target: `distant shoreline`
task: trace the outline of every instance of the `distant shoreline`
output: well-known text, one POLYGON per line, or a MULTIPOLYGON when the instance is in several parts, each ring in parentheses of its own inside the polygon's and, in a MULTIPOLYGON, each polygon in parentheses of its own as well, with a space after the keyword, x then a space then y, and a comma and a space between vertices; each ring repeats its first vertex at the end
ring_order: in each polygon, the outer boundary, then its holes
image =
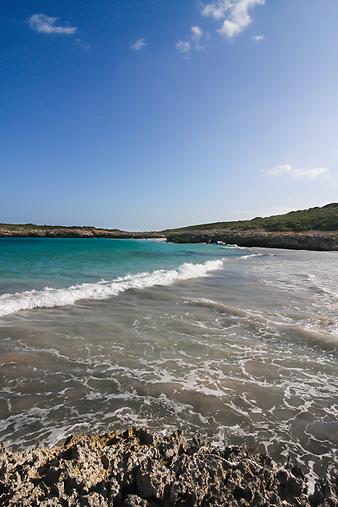
POLYGON ((131 232, 115 230, 79 227, 35 226, 31 228, 19 226, 11 226, 11 229, 5 229, 0 226, 0 238, 78 238, 93 239, 97 238, 116 239, 152 239, 166 241, 174 243, 215 243, 220 242, 231 245, 235 244, 244 247, 261 247, 300 250, 325 251, 338 251, 338 231, 323 231, 283 232, 266 231, 212 230, 169 231, 165 234, 161 232, 131 232))
POLYGON ((0 237, 19 237, 42 238, 97 238, 120 239, 162 239, 166 237, 163 233, 157 232, 135 232, 123 231, 116 229, 108 229, 92 227, 83 227, 77 226, 73 227, 59 226, 19 225, 21 224, 0 224, 0 237))
POLYGON ((57 226, 26 224, 0 224, 0 237, 76 238, 143 239, 165 239, 169 242, 178 243, 213 243, 222 242, 228 244, 235 244, 245 247, 262 247, 301 250, 328 251, 338 251, 338 203, 332 203, 321 207, 316 207, 268 217, 257 217, 251 220, 243 220, 205 224, 173 229, 166 229, 159 231, 125 231, 118 229, 110 229, 91 226, 57 226))
POLYGON ((204 231, 178 232, 167 236, 167 241, 178 243, 213 243, 222 242, 226 244, 235 244, 242 247, 260 247, 299 250, 324 251, 338 251, 338 232, 313 231, 301 232, 278 232, 256 231, 215 231, 204 231))

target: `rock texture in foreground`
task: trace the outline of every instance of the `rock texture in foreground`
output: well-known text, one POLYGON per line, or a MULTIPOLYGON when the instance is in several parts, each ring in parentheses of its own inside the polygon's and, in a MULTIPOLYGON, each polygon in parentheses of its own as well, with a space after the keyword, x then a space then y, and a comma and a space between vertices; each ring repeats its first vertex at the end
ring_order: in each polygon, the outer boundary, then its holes
POLYGON ((144 430, 130 429, 123 433, 112 433, 100 436, 73 436, 68 438, 63 446, 13 453, 4 446, 0 447, 0 506, 141 506, 145 507, 174 506, 263 506, 280 505, 286 507, 291 505, 306 506, 337 506, 337 482, 328 477, 321 480, 313 494, 308 496, 304 474, 298 466, 288 463, 283 467, 277 467, 266 455, 253 455, 238 447, 214 448, 200 436, 188 440, 178 432, 166 437, 151 434, 144 430))

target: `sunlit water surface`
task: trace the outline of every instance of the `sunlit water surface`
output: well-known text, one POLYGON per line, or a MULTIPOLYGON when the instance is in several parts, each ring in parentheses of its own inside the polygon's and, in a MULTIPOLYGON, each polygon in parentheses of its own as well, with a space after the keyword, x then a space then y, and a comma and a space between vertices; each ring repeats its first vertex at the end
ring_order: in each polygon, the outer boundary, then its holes
POLYGON ((157 432, 179 428, 192 433, 200 431, 211 435, 215 442, 246 443, 249 447, 266 451, 277 460, 290 455, 305 464, 310 474, 321 472, 328 464, 337 463, 338 433, 338 254, 264 249, 239 249, 218 245, 170 245, 150 242, 95 240, 29 240, 15 243, 0 243, 0 418, 0 440, 21 447, 53 443, 73 432, 103 432, 132 425, 144 425, 157 432), (69 288, 74 283, 77 297, 66 306, 69 288), (135 282, 140 272, 147 273, 140 284, 135 282), (60 293, 44 289, 46 286, 67 291, 60 293), (26 265, 21 267, 21 258, 25 259, 26 265))

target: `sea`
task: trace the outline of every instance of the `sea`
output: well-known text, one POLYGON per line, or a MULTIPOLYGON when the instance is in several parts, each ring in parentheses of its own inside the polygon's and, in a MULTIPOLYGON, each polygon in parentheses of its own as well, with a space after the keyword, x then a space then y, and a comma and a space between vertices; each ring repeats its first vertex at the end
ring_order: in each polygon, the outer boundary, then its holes
POLYGON ((303 465, 310 480, 338 463, 338 252, 317 252, 238 247, 224 244, 173 244, 157 240, 0 238, 0 440, 10 446, 21 449, 44 445, 51 446, 73 433, 91 433, 121 430, 133 425, 164 433, 179 429, 191 435, 200 432, 209 436, 215 444, 244 445, 253 450, 267 453, 278 462, 291 458, 303 465))

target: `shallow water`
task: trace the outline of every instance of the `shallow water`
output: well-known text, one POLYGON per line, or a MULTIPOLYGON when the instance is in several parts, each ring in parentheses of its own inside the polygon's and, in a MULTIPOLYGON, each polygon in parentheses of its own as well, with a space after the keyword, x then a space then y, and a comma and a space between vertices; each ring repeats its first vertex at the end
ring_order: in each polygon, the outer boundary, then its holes
POLYGON ((116 242, 109 240, 23 240, 13 245, 26 260, 26 270, 9 255, 9 244, 0 249, 1 272, 0 326, 0 439, 24 448, 38 444, 52 444, 74 431, 102 432, 134 424, 147 426, 156 431, 180 428, 189 432, 202 431, 212 435, 215 442, 246 443, 253 448, 266 449, 274 458, 290 455, 307 465, 310 475, 321 471, 331 462, 337 463, 338 433, 338 254, 264 249, 239 249, 218 245, 173 245, 141 241, 116 242), (68 293, 71 283, 82 296, 63 307, 65 294, 44 290, 45 285, 68 293), (114 248, 119 249, 120 262, 113 252, 114 248))

